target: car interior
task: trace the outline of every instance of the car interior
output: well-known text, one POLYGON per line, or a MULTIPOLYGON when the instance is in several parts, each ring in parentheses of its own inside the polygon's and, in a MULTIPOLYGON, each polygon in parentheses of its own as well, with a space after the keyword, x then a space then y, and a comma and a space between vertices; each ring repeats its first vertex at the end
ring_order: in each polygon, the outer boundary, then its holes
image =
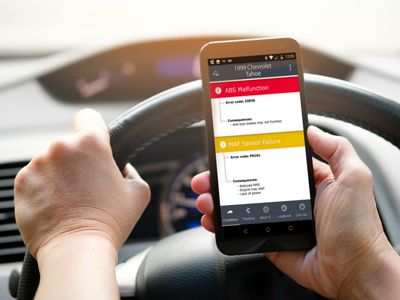
MULTIPOLYGON (((232 29, 215 30, 214 20, 202 30, 179 29, 167 22, 168 34, 163 31, 161 19, 149 30, 139 28, 131 29, 124 39, 105 39, 99 44, 85 44, 83 38, 69 38, 69 44, 45 42, 44 36, 29 49, 29 43, 17 44, 18 39, 6 32, 16 33, 32 19, 45 15, 53 16, 39 24, 50 26, 54 21, 55 5, 46 0, 41 5, 53 8, 43 12, 30 12, 23 26, 10 22, 12 12, 21 12, 21 18, 27 10, 21 2, 5 1, 0 7, 0 23, 6 25, 0 31, 0 39, 8 42, 0 48, 0 299, 13 299, 9 290, 16 296, 16 288, 26 250, 16 224, 14 210, 14 179, 18 171, 55 138, 72 132, 72 114, 83 108, 89 107, 99 111, 109 125, 114 156, 119 166, 129 161, 151 187, 151 202, 120 251, 116 271, 121 299, 275 299, 325 299, 300 286, 278 270, 261 255, 225 256, 217 250, 213 235, 200 227, 200 215, 195 204, 196 196, 190 185, 193 176, 208 169, 204 123, 202 113, 199 50, 206 42, 281 35, 291 36, 299 40, 302 46, 310 123, 334 134, 347 137, 373 173, 375 198, 384 229, 394 247, 400 253, 400 189, 397 178, 400 168, 400 51, 400 40, 396 35, 382 40, 380 48, 365 40, 365 29, 360 30, 363 43, 353 42, 352 51, 340 46, 347 44, 341 40, 337 48, 318 44, 319 38, 307 38, 307 30, 273 32, 257 20, 257 31, 249 25, 243 31, 231 23, 232 29), (18 280, 9 280, 12 271, 18 280), (137 38, 131 31, 141 31, 137 38), (117 130, 122 123, 125 130, 117 130)), ((59 6, 65 9, 65 18, 73 16, 74 7, 82 11, 93 9, 92 20, 109 24, 115 21, 101 18, 110 7, 110 14, 124 7, 122 1, 96 5, 95 0, 81 5, 59 1, 59 6)), ((302 11, 306 16, 321 15, 326 7, 317 6, 315 13, 302 11)), ((194 19, 206 18, 203 13, 214 8, 210 3, 194 19)), ((367 20, 355 13, 350 16, 361 25, 367 20)), ((393 9, 391 1, 384 1, 387 5, 381 19, 393 9)), ((246 9, 252 6, 269 6, 270 2, 246 4, 246 9)), ((39 25, 37 20, 32 23, 38 32, 49 30, 39 25)), ((174 1, 169 8, 175 14, 180 2, 174 1)), ((150 4, 145 4, 146 18, 151 18, 150 4)), ((81 11, 75 18, 83 24, 81 11)), ((241 8, 231 3, 235 12, 240 12, 241 8)), ((344 25, 339 27, 339 34, 345 34, 344 25)), ((190 18, 184 17, 181 21, 190 22, 190 18)), ((225 6, 217 4, 219 11, 225 6)), ((349 35, 348 40, 358 39, 349 35)), ((298 10, 298 4, 290 3, 298 10)), ((145 21, 139 18, 141 26, 145 21)))

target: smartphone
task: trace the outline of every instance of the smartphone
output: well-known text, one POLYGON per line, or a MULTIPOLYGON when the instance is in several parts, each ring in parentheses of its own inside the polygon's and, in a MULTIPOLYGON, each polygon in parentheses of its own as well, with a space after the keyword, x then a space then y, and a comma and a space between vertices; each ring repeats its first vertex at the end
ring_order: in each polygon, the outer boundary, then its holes
POLYGON ((214 42, 208 43, 201 49, 200 56, 203 96, 210 170, 211 192, 214 203, 214 220, 217 245, 221 252, 231 255, 274 251, 306 249, 315 245, 315 233, 313 215, 315 192, 311 154, 306 135, 308 124, 303 75, 302 59, 300 46, 295 40, 288 38, 273 38, 269 39, 254 39, 214 42))

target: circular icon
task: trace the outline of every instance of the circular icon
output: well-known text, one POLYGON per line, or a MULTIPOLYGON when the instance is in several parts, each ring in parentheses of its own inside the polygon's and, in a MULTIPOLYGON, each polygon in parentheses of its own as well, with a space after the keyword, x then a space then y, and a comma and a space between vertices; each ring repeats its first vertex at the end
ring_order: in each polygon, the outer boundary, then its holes
POLYGON ((227 148, 226 147, 226 142, 225 141, 221 141, 220 143, 220 147, 223 149, 227 148))
POLYGON ((304 203, 300 203, 299 205, 299 209, 303 211, 304 209, 305 211, 305 204, 304 203))
POLYGON ((270 227, 266 227, 265 230, 268 234, 271 230, 270 227))
POLYGON ((282 211, 285 212, 287 211, 287 206, 286 205, 282 205, 281 208, 282 211))
POLYGON ((263 208, 263 212, 267 214, 268 212, 269 214, 270 208, 269 210, 269 206, 265 205, 263 208))
POLYGON ((215 93, 218 95, 222 93, 222 89, 220 87, 216 87, 215 89, 215 93))

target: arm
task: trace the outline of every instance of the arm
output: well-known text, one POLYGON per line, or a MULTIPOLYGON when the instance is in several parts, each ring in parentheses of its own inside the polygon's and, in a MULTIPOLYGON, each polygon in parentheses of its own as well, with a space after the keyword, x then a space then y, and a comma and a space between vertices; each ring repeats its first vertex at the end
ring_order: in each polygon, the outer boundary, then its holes
MULTIPOLYGON (((265 254, 278 268, 300 284, 329 298, 352 299, 397 299, 400 294, 400 259, 398 255, 390 244, 384 232, 376 207, 372 189, 372 176, 370 171, 360 159, 351 145, 346 139, 325 133, 313 126, 308 131, 308 139, 313 150, 329 164, 323 163, 317 160, 313 160, 316 190, 314 213, 316 228, 317 245, 308 251, 293 251, 269 253, 265 254)), ((210 193, 209 173, 202 173, 195 177, 192 182, 193 190, 200 194, 197 200, 197 208, 204 214, 202 218, 202 225, 210 231, 214 231, 213 216, 213 203, 210 193)))
POLYGON ((383 246, 378 252, 367 255, 359 261, 359 267, 354 270, 352 274, 349 274, 341 286, 338 298, 346 300, 349 299, 398 299, 400 294, 400 261, 399 256, 390 245, 387 245, 384 250, 383 246))
POLYGON ((15 206, 17 223, 24 241, 30 253, 37 258, 41 278, 35 299, 120 299, 115 276, 115 268, 118 250, 126 239, 144 210, 150 198, 149 188, 132 166, 127 165, 122 175, 112 156, 107 127, 99 114, 91 110, 83 110, 77 114, 75 121, 75 134, 58 140, 42 153, 34 157, 28 165, 19 172, 15 180, 15 206))

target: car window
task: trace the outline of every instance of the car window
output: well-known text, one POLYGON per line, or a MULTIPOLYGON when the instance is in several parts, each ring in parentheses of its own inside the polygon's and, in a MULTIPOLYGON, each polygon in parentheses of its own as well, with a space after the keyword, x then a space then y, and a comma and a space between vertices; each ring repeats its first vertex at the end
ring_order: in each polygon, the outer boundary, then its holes
POLYGON ((2 0, 0 6, 0 54, 23 54, 30 51, 35 52, 63 49, 67 47, 97 43, 109 43, 116 40, 149 39, 156 37, 183 36, 200 34, 221 33, 267 35, 290 35, 309 45, 333 52, 346 54, 373 53, 398 55, 400 48, 400 36, 394 32, 400 27, 398 15, 400 2, 396 0, 366 1, 360 0, 349 1, 345 0, 327 1, 314 0, 302 1, 291 0, 287 1, 207 1, 181 0, 159 1, 89 0, 85 1, 45 0, 29 2, 21 0, 2 0))

